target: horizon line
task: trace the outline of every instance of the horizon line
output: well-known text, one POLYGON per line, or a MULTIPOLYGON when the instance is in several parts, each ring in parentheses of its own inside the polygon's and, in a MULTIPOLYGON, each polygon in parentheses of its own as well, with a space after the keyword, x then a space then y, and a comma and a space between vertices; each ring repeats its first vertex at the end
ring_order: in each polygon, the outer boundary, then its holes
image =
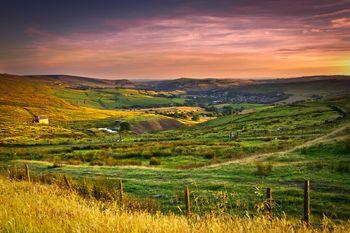
POLYGON ((249 77, 251 78, 243 77, 183 77, 185 76, 179 77, 175 77, 165 78, 167 77, 159 78, 144 78, 146 77, 135 78, 131 77, 131 78, 124 77, 114 78, 104 78, 88 76, 83 75, 65 74, 22 74, 4 73, 0 73, 0 74, 7 75, 21 76, 25 77, 32 76, 65 76, 81 78, 103 80, 113 81, 116 80, 122 80, 145 81, 157 81, 176 80, 181 79, 204 80, 209 80, 207 79, 217 80, 262 80, 260 81, 266 80, 270 80, 289 79, 306 78, 319 77, 324 77, 337 76, 335 77, 343 76, 350 77, 350 74, 325 74, 305 75, 297 76, 275 77, 249 77))

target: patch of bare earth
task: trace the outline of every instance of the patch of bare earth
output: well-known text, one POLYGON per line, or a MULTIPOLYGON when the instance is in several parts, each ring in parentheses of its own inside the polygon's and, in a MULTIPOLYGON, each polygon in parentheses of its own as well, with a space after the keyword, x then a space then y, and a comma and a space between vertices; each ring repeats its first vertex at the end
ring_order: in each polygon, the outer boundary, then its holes
POLYGON ((162 119, 154 119, 136 122, 132 124, 132 131, 136 133, 141 134, 146 132, 153 131, 167 130, 179 128, 184 126, 185 125, 177 120, 170 118, 164 118, 162 119))

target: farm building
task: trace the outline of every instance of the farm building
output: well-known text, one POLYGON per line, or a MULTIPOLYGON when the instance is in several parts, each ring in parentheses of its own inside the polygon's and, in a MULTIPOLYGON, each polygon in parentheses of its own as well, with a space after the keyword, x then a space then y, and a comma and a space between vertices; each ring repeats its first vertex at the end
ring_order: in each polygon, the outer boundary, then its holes
POLYGON ((49 120, 47 116, 41 115, 43 116, 35 116, 34 119, 34 123, 43 124, 49 124, 49 120))

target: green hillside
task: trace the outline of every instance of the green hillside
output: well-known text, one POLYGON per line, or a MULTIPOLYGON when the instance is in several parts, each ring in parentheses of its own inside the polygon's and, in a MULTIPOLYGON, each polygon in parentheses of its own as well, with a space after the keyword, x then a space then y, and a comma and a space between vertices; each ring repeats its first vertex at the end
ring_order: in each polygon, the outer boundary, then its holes
POLYGON ((103 109, 134 108, 144 108, 166 106, 178 105, 182 105, 185 103, 185 99, 181 98, 170 98, 157 96, 157 93, 152 93, 145 91, 140 90, 128 89, 108 88, 98 89, 76 90, 68 88, 55 88, 55 95, 73 104, 83 106, 103 109))
MULTIPOLYGON (((155 104, 167 105, 192 103, 199 104, 202 93, 197 95, 194 102, 180 102, 194 95, 179 91, 173 92, 111 87, 111 82, 98 83, 104 87, 83 81, 91 88, 83 89, 70 79, 41 79, 37 77, 25 77, 2 75, 0 86, 1 118, 0 169, 4 171, 15 166, 23 167, 24 163, 29 164, 33 177, 40 174, 52 174, 48 175, 67 174, 78 183, 90 178, 94 183, 103 180, 114 181, 119 178, 123 178, 127 195, 134 198, 150 198, 159 204, 158 210, 180 214, 184 206, 178 199, 184 185, 189 185, 193 192, 194 206, 193 212, 203 214, 211 210, 240 215, 256 213, 256 200, 261 200, 266 186, 273 189, 276 215, 281 216, 284 212, 289 216, 298 217, 302 203, 302 184, 305 179, 312 179, 312 208, 315 219, 321 219, 323 214, 336 219, 346 219, 350 217, 350 210, 346 204, 349 200, 350 181, 349 130, 350 94, 345 92, 334 94, 330 91, 321 98, 310 98, 287 104, 282 102, 269 104, 231 102, 212 105, 205 105, 201 108, 190 106, 178 108, 189 111, 196 110, 197 114, 217 116, 191 126, 186 126, 172 117, 160 115, 167 108, 136 110, 114 108, 145 107, 155 104), (98 128, 114 129, 117 120, 129 121, 132 125, 131 130, 123 133, 123 142, 118 142, 119 135, 102 131, 98 128), (33 115, 48 115, 50 125, 33 124, 33 115), (234 108, 234 114, 229 114, 223 110, 227 104, 234 108)), ((297 89, 301 92, 311 90, 311 86, 297 89)), ((342 88, 335 85, 330 88, 342 88)))
POLYGON ((13 143, 24 142, 36 143, 53 139, 63 139, 82 138, 87 137, 87 128, 105 127, 111 125, 115 120, 140 121, 150 119, 157 119, 163 117, 152 114, 147 114, 136 111, 114 110, 102 110, 97 108, 87 107, 72 103, 56 95, 57 85, 49 80, 40 80, 33 78, 9 75, 0 75, 0 109, 1 143, 13 143), (33 120, 35 115, 46 115, 49 119, 50 125, 34 125, 33 120))

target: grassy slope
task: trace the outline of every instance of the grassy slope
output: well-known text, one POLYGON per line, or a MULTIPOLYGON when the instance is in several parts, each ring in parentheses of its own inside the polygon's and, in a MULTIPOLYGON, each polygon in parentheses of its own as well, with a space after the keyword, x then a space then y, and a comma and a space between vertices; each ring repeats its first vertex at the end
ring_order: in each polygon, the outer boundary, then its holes
MULTIPOLYGON (((184 184, 188 184, 200 201, 195 211, 202 211, 209 206, 204 200, 209 197, 212 209, 218 204, 219 196, 226 191, 230 195, 229 204, 233 208, 228 210, 242 215, 246 210, 251 211, 257 197, 255 192, 264 193, 263 187, 272 186, 276 205, 275 209, 278 214, 284 211, 289 215, 300 216, 300 211, 302 204, 302 184, 304 179, 308 178, 312 179, 312 210, 316 217, 321 217, 323 213, 329 216, 337 218, 350 218, 350 207, 344 204, 349 200, 350 182, 349 170, 341 165, 349 166, 349 126, 328 139, 322 137, 322 145, 313 145, 308 149, 301 149, 282 155, 276 156, 272 154, 256 160, 271 163, 273 167, 272 172, 266 177, 256 175, 256 168, 255 161, 250 159, 249 153, 256 153, 273 151, 274 146, 280 150, 285 146, 296 145, 311 138, 318 137, 343 125, 348 124, 348 120, 344 119, 331 125, 325 124, 325 120, 331 120, 339 117, 339 113, 328 107, 330 103, 341 107, 348 111, 350 106, 346 98, 342 98, 323 103, 313 102, 307 103, 302 106, 279 107, 241 116, 236 116, 236 127, 240 127, 239 123, 254 127, 250 130, 240 133, 241 142, 229 142, 224 140, 226 133, 219 134, 222 130, 229 132, 231 119, 218 119, 195 127, 191 130, 161 132, 154 135, 161 138, 167 135, 183 136, 183 140, 175 141, 116 144, 106 144, 107 149, 92 149, 64 152, 67 147, 57 150, 47 155, 70 156, 75 159, 85 155, 89 158, 111 155, 122 160, 127 159, 141 160, 146 165, 149 160, 145 157, 149 151, 155 150, 162 163, 161 167, 137 167, 127 166, 121 167, 64 166, 53 170, 46 167, 51 163, 32 163, 31 167, 36 171, 45 172, 66 173, 78 178, 89 177, 106 177, 110 179, 123 178, 126 192, 137 197, 151 197, 159 193, 165 197, 160 199, 162 209, 178 212, 177 206, 170 205, 176 200, 184 184), (216 154, 218 160, 237 159, 241 162, 222 166, 185 170, 176 168, 181 164, 206 163, 211 160, 202 156, 209 152, 216 154), (269 129, 261 135, 271 137, 282 137, 281 139, 269 141, 259 140, 260 135, 250 134, 254 130, 265 129, 269 129), (303 126, 302 132, 295 132, 294 126, 303 126), (225 154, 219 155, 227 151, 234 157, 225 157, 225 154), (280 131, 273 130, 281 126, 286 127, 280 131), (237 144, 242 151, 237 153, 237 144), (138 155, 137 150, 142 150, 142 154, 138 155), (295 137, 290 137, 294 131, 295 137), (281 121, 272 122, 277 119, 281 121), (262 148, 257 150, 252 148, 262 148)), ((34 148, 10 149, 19 154, 48 153, 34 148)))
MULTIPOLYGON (((214 162, 218 162, 245 157, 254 154, 283 150, 324 134, 344 123, 345 119, 339 119, 340 113, 329 106, 337 105, 347 109, 348 98, 327 102, 312 102, 301 105, 275 107, 248 114, 234 116, 232 124, 230 116, 216 119, 185 130, 169 131, 133 136, 126 136, 126 144, 111 143, 107 141, 100 142, 105 145, 99 145, 94 148, 79 149, 72 149, 73 146, 57 146, 52 150, 42 151, 37 147, 1 149, 4 154, 15 153, 19 155, 30 154, 41 154, 43 160, 51 160, 52 156, 61 157, 63 161, 74 157, 87 162, 101 159, 102 155, 119 161, 123 160, 140 162, 144 165, 147 165, 151 156, 156 156, 162 161, 162 167, 173 168, 190 165, 204 165, 214 162), (239 141, 228 141, 228 135, 232 130, 238 133, 239 141)), ((103 121, 99 119, 98 123, 103 127, 103 121)), ((94 125, 83 124, 88 128, 94 125)), ((72 144, 80 144, 73 141, 72 144)))
POLYGON ((54 169, 48 169, 46 163, 31 163, 31 168, 38 172, 44 172, 65 173, 77 178, 89 177, 94 178, 102 177, 110 179, 123 178, 125 186, 125 190, 128 194, 140 197, 151 197, 159 193, 164 197, 159 199, 162 204, 162 210, 170 210, 176 213, 178 209, 177 205, 184 209, 182 203, 173 205, 182 189, 183 185, 189 185, 196 200, 193 211, 202 211, 209 207, 220 212, 221 201, 227 191, 228 198, 226 204, 232 207, 224 210, 237 214, 243 214, 247 211, 252 211, 255 201, 260 199, 256 192, 264 194, 264 187, 272 187, 275 204, 275 210, 278 216, 282 211, 296 217, 301 216, 303 190, 302 189, 303 181, 308 178, 312 180, 312 212, 315 217, 322 217, 322 214, 335 218, 350 218, 350 207, 346 204, 350 199, 350 176, 348 168, 341 169, 343 164, 349 166, 349 128, 331 140, 305 149, 300 149, 281 156, 272 155, 258 160, 267 162, 272 164, 273 170, 267 177, 256 175, 256 167, 254 161, 243 159, 238 163, 210 168, 203 168, 187 170, 145 167, 117 167, 65 166, 54 169))
MULTIPOLYGON (((22 154, 31 159, 45 159, 46 151, 52 150, 46 155, 54 161, 54 157, 91 158, 99 159, 111 155, 119 159, 125 158, 139 160, 145 165, 149 162, 149 155, 159 156, 162 161, 161 168, 143 167, 103 167, 79 166, 69 166, 48 170, 47 164, 32 164, 36 171, 69 173, 77 177, 90 176, 88 177, 106 176, 113 179, 121 176, 126 182, 126 191, 137 196, 151 196, 155 194, 164 194, 168 197, 161 200, 164 209, 172 209, 177 212, 176 206, 170 206, 185 182, 190 184, 192 189, 198 190, 198 195, 202 192, 214 198, 224 190, 234 194, 234 201, 251 202, 255 197, 255 187, 270 185, 273 189, 278 203, 277 209, 297 216, 302 205, 300 184, 307 176, 316 182, 315 204, 314 211, 320 217, 322 213, 348 219, 350 211, 344 203, 349 200, 349 173, 339 172, 338 159, 340 164, 349 164, 348 140, 348 130, 338 137, 339 143, 333 142, 324 147, 303 151, 296 151, 281 158, 273 157, 268 160, 273 163, 273 172, 266 178, 255 175, 256 168, 254 163, 231 164, 225 167, 209 168, 198 170, 188 170, 174 169, 178 166, 190 164, 194 162, 206 164, 214 157, 206 158, 202 155, 215 155, 218 161, 240 158, 256 153, 274 150, 280 150, 319 136, 332 130, 348 120, 335 120, 341 115, 329 105, 337 105, 349 112, 350 106, 348 98, 334 99, 330 102, 312 102, 299 105, 276 107, 234 117, 234 124, 231 124, 231 117, 225 117, 197 126, 185 131, 178 130, 128 138, 129 141, 136 139, 157 140, 165 142, 149 142, 117 144, 111 143, 104 139, 102 147, 82 149, 72 149, 73 147, 91 145, 89 141, 81 142, 73 138, 83 136, 81 129, 105 124, 113 119, 121 117, 129 118, 146 117, 135 112, 107 111, 78 107, 54 96, 49 86, 34 81, 16 80, 17 78, 2 77, 0 96, 2 114, 1 133, 7 140, 25 143, 50 137, 71 138, 72 145, 48 145, 51 141, 42 146, 32 147, 1 148, 1 153, 15 156, 22 154), (48 114, 53 123, 49 126, 34 126, 29 123, 32 118, 31 114, 48 114), (227 142, 227 134, 233 130, 238 131, 241 142, 227 142), (62 119, 70 125, 60 125, 62 119), (335 148, 345 148, 340 152, 335 148), (179 138, 172 142, 171 137, 179 138), (327 119, 334 123, 326 123, 327 119)), ((241 214, 245 207, 236 206, 241 214)))
POLYGON ((260 92, 282 91, 291 96, 287 100, 281 101, 289 103, 300 100, 310 99, 314 95, 325 96, 334 95, 336 90, 337 90, 336 94, 345 94, 349 93, 350 89, 350 80, 348 76, 343 77, 326 77, 316 80, 305 80, 301 79, 297 82, 295 78, 293 83, 287 80, 282 80, 279 82, 264 84, 253 85, 244 87, 243 90, 251 93, 260 92))
POLYGON ((300 221, 296 220, 276 219, 272 220, 262 217, 252 219, 245 217, 245 218, 218 216, 209 216, 201 218, 193 218, 190 222, 183 216, 163 215, 159 214, 155 215, 139 212, 129 212, 117 209, 112 205, 96 202, 92 200, 88 201, 66 191, 53 186, 47 186, 34 184, 30 184, 26 182, 10 182, 0 178, 0 203, 1 207, 0 214, 0 232, 7 232, 105 232, 202 232, 252 232, 256 233, 263 232, 298 232, 302 233, 313 232, 326 232, 331 231, 335 233, 348 231, 350 224, 348 221, 341 224, 334 224, 327 219, 322 222, 322 226, 306 228, 300 221))
POLYGON ((174 104, 184 104, 185 100, 180 98, 172 98, 160 97, 153 95, 149 94, 144 91, 135 90, 131 89, 117 89, 109 88, 99 89, 79 90, 75 90, 67 88, 56 88, 55 93, 57 96, 70 102, 79 105, 89 107, 105 109, 126 108, 141 107, 145 108, 155 106, 166 106, 174 104))
POLYGON ((24 77, 5 75, 1 75, 0 92, 0 120, 2 141, 12 142, 19 141, 24 141, 36 138, 44 138, 50 135, 53 137, 80 137, 84 136, 83 130, 89 122, 95 125, 101 121, 103 126, 103 121, 113 121, 113 119, 140 120, 158 118, 152 114, 141 114, 136 111, 128 111, 102 110, 78 106, 70 103, 55 96, 51 84, 24 77), (32 124, 33 115, 48 115, 50 122, 50 126, 37 126, 32 124))

